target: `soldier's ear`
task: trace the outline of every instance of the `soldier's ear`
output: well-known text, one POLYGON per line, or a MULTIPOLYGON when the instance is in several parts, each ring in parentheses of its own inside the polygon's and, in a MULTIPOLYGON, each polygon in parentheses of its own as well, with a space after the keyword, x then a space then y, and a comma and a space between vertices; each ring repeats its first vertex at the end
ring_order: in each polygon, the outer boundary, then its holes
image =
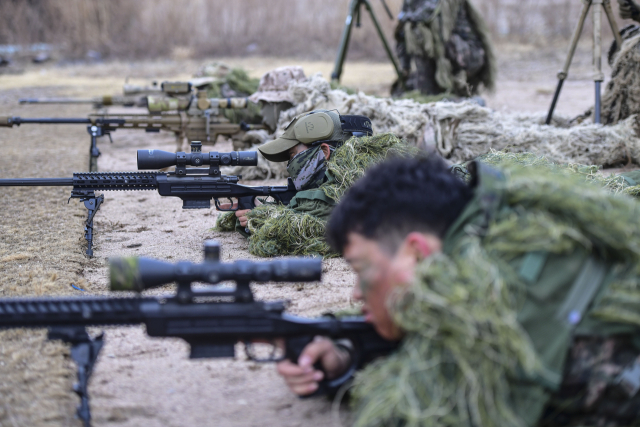
POLYGON ((325 143, 324 143, 320 145, 320 147, 324 155, 326 160, 329 160, 331 153, 329 145, 325 143))
POLYGON ((431 234, 416 232, 411 232, 405 239, 405 244, 417 261, 420 261, 428 257, 434 253, 441 251, 442 245, 441 239, 431 234))

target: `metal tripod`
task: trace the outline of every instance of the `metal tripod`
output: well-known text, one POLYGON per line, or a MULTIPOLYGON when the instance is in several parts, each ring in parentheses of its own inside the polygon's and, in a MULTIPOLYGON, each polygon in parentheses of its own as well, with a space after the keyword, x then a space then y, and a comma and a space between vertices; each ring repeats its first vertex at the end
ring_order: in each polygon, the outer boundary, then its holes
POLYGON ((619 50, 622 42, 619 30, 614 18, 610 0, 582 0, 583 4, 579 21, 572 36, 570 47, 563 69, 558 74, 558 84, 554 96, 546 121, 547 126, 551 123, 552 117, 564 82, 568 75, 569 69, 589 10, 593 5, 593 58, 595 90, 595 109, 594 122, 599 124, 601 120, 601 84, 604 80, 604 75, 602 71, 601 48, 601 36, 602 28, 601 20, 603 8, 605 12, 614 36, 619 50))
MULTIPOLYGON (((369 0, 352 0, 350 4, 348 14, 343 31, 339 47, 333 72, 331 76, 332 80, 339 81, 342 73, 343 67, 347 52, 354 20, 358 29, 361 25, 361 7, 364 5, 369 13, 388 56, 393 65, 398 76, 399 82, 403 83, 405 79, 394 56, 376 17, 369 0)), ((381 0, 387 14, 392 21, 393 16, 385 1, 381 0)))

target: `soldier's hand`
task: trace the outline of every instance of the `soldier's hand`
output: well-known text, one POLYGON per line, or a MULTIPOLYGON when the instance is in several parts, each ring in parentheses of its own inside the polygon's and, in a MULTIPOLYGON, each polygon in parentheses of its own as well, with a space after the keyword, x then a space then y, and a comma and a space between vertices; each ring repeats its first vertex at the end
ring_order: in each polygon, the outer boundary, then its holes
POLYGON ((250 210, 251 209, 247 209, 243 210, 238 210, 235 212, 235 216, 239 219, 240 224, 242 227, 246 227, 248 222, 247 214, 250 210))
MULTIPOLYGON (((248 222, 248 219, 246 215, 250 210, 251 209, 246 209, 242 210, 236 210, 235 212, 235 216, 239 219, 241 227, 246 227, 248 222)), ((217 208, 215 209, 222 210, 237 209, 237 202, 232 203, 234 204, 228 203, 221 203, 219 209, 217 208)))
POLYGON ((301 354, 296 364, 289 360, 285 360, 277 364, 277 371, 284 379, 289 388, 295 393, 302 396, 310 394, 316 391, 318 387, 318 382, 325 379, 325 372, 327 379, 334 379, 346 372, 350 365, 351 361, 351 357, 348 351, 336 346, 331 340, 325 337, 316 337, 313 342, 307 345, 301 354), (313 367, 316 362, 320 362, 324 372, 313 367))

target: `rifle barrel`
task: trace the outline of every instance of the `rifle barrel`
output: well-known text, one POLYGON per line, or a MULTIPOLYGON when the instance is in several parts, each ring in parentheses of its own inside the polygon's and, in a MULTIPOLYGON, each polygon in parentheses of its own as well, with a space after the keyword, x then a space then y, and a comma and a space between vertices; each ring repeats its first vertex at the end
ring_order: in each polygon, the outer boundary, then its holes
POLYGON ((102 98, 22 98, 18 100, 20 104, 92 104, 100 102, 102 98))
POLYGON ((30 118, 14 117, 14 122, 17 124, 27 123, 38 124, 91 124, 90 119, 86 118, 30 118))
POLYGON ((18 179, 0 179, 0 186, 73 186, 73 178, 20 178, 18 179))

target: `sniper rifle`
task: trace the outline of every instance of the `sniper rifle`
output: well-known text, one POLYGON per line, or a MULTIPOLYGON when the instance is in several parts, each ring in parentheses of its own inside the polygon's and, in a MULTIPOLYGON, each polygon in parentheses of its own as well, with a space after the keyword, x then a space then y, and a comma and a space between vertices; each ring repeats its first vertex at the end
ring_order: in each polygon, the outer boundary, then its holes
POLYGON ((173 111, 188 111, 192 115, 204 114, 203 112, 213 109, 243 109, 248 107, 248 98, 207 98, 206 91, 198 91, 188 82, 162 82, 160 92, 143 96, 105 96, 85 98, 66 98, 62 97, 48 98, 19 98, 19 104, 91 104, 97 109, 110 106, 133 107, 146 108, 152 114, 173 111))
POLYGON ((97 144, 97 137, 108 136, 111 141, 111 133, 119 129, 138 129, 153 133, 164 131, 174 132, 181 146, 183 140, 215 142, 218 135, 237 137, 247 131, 251 130, 264 129, 264 125, 251 125, 243 122, 235 124, 219 114, 219 109, 236 108, 246 108, 247 103, 246 98, 229 98, 225 99, 212 99, 206 100, 209 104, 209 108, 205 110, 198 110, 197 114, 192 110, 173 113, 143 114, 130 114, 126 115, 112 114, 92 114, 85 118, 28 118, 5 116, 0 116, 0 127, 11 127, 23 124, 85 124, 91 139, 89 162, 89 172, 97 172, 97 160, 100 154, 97 144))
POLYGON ((233 176, 221 175, 220 166, 256 166, 258 160, 256 151, 245 151, 224 153, 216 152, 201 152, 201 142, 193 141, 191 153, 180 152, 174 153, 158 150, 138 150, 138 169, 160 169, 176 165, 175 171, 169 172, 154 171, 132 172, 104 172, 74 173, 72 178, 34 178, 0 179, 0 187, 13 186, 72 186, 70 199, 78 199, 88 210, 84 233, 87 244, 86 256, 93 257, 92 247, 94 230, 93 219, 104 200, 104 195, 95 193, 99 191, 132 191, 157 190, 161 196, 178 197, 183 200, 183 209, 210 209, 212 198, 220 211, 220 198, 237 202, 237 206, 223 211, 250 209, 256 206, 255 201, 258 196, 273 198, 277 202, 286 205, 297 192, 291 178, 286 186, 245 186, 238 183, 242 176, 233 176), (187 168, 187 166, 202 166, 207 164, 210 168, 187 168))
POLYGON ((88 390, 88 381, 104 341, 103 332, 93 339, 86 331, 86 326, 127 325, 145 324, 148 335, 154 337, 174 337, 184 339, 190 346, 190 358, 212 358, 235 357, 235 343, 243 342, 248 359, 261 362, 273 362, 285 359, 297 360, 306 345, 317 335, 350 340, 351 365, 347 372, 337 379, 321 381, 317 394, 335 391, 351 378, 355 371, 375 358, 393 351, 397 344, 383 339, 360 317, 338 319, 334 317, 306 318, 286 314, 287 301, 255 301, 249 282, 306 282, 320 280, 322 269, 321 258, 293 258, 262 262, 249 261, 219 262, 220 247, 216 242, 208 241, 205 245, 205 259, 203 263, 180 262, 175 264, 144 258, 118 258, 110 260, 110 286, 112 291, 141 291, 176 282, 177 293, 171 296, 110 298, 106 297, 9 299, 0 299, 0 328, 48 328, 48 338, 61 340, 71 344, 71 355, 77 366, 77 383, 73 388, 81 400, 76 413, 88 427, 91 419, 88 390), (216 284, 225 281, 236 281, 235 289, 212 287, 193 289, 192 282, 216 284), (265 341, 274 345, 265 355, 257 348, 265 341), (274 344, 277 339, 284 340, 284 349, 274 344))

